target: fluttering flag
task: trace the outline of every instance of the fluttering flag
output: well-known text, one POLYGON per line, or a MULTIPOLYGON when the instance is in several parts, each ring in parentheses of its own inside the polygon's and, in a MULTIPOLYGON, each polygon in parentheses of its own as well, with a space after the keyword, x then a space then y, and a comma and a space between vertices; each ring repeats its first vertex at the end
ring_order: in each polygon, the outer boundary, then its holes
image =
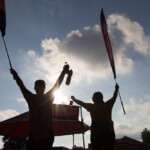
POLYGON ((108 33, 107 26, 107 25, 103 11, 103 8, 101 11, 101 17, 100 15, 101 23, 102 31, 105 43, 109 58, 111 66, 114 76, 115 80, 116 78, 116 74, 114 60, 112 49, 111 44, 108 33))
POLYGON ((6 17, 5 4, 5 0, 0 0, 0 29, 2 34, 2 38, 5 46, 5 48, 7 55, 10 67, 12 70, 12 67, 9 55, 7 48, 7 46, 4 38, 5 34, 6 26, 6 17))
MULTIPOLYGON (((104 14, 103 10, 102 8, 100 17, 101 23, 101 25, 103 36, 105 43, 109 58, 110 62, 114 77, 114 78, 116 82, 116 75, 115 66, 113 54, 111 43, 109 37, 107 26, 107 25, 104 14)), ((123 102, 119 91, 119 95, 122 107, 124 114, 126 114, 123 104, 123 102)))
POLYGON ((0 28, 2 35, 2 37, 5 36, 6 23, 6 19, 5 6, 5 0, 0 0, 0 28))

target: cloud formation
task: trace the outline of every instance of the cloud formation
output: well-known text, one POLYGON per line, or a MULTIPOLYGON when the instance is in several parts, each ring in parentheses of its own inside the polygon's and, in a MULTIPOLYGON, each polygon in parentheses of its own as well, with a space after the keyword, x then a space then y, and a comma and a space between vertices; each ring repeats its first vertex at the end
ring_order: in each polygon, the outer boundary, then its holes
POLYGON ((26 102, 24 98, 18 98, 17 101, 20 102, 26 102))
POLYGON ((0 121, 2 121, 10 118, 15 116, 19 114, 16 110, 11 109, 7 109, 9 110, 0 111, 0 121))
POLYGON ((0 141, 0 146, 1 150, 3 147, 3 143, 4 142, 0 141))
MULTIPOLYGON (((68 62, 74 71, 75 72, 73 80, 79 82, 82 80, 86 80, 92 83, 92 79, 105 78, 112 74, 110 65, 102 35, 101 30, 99 25, 96 25, 92 27, 84 27, 82 32, 77 30, 70 31, 63 40, 56 38, 55 39, 51 38, 42 40, 41 44, 43 55, 39 57, 34 50, 29 50, 28 54, 31 58, 35 60, 35 65, 45 73, 46 71, 46 78, 51 81, 55 81, 56 77, 53 76, 53 74, 57 74, 60 72, 60 68, 63 66, 64 62, 68 62), (48 77, 51 76, 51 78, 48 77)), ((150 41, 150 37, 145 35, 142 27, 139 23, 131 21, 130 19, 123 15, 113 14, 108 17, 108 21, 109 33, 113 49, 114 57, 116 68, 117 74, 124 75, 131 73, 134 65, 134 60, 130 57, 129 52, 127 56, 128 51, 134 51, 140 54, 145 55, 149 54, 150 41)))
POLYGON ((132 137, 139 140, 141 139, 141 132, 142 132, 144 128, 146 128, 150 129, 150 121, 149 117, 150 111, 150 101, 148 101, 148 99, 135 98, 131 98, 129 101, 129 102, 125 107, 127 114, 124 116, 120 115, 122 114, 121 111, 116 114, 118 114, 118 118, 123 118, 118 121, 115 121, 115 126, 117 137, 121 137, 126 135, 127 136, 132 137))
POLYGON ((150 37, 145 35, 143 27, 137 22, 132 21, 128 18, 125 16, 118 14, 113 14, 108 17, 108 23, 110 28, 112 32, 116 30, 120 31, 122 35, 122 37, 121 37, 124 43, 133 47, 133 51, 134 50, 144 55, 150 55, 150 50, 149 52, 150 44, 150 37))

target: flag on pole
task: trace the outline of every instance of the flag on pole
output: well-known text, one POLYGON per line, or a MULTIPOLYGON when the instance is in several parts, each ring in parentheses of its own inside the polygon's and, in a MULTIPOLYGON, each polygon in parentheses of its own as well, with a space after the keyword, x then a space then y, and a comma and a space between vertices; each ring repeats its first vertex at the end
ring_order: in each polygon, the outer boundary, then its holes
POLYGON ((114 60, 112 49, 111 44, 108 33, 107 26, 107 25, 103 11, 103 8, 101 11, 101 16, 100 20, 101 18, 101 23, 102 31, 105 43, 109 58, 111 66, 114 76, 115 80, 116 78, 116 74, 114 60))
POLYGON ((6 19, 5 6, 5 0, 0 0, 0 28, 2 35, 2 37, 5 36, 6 23, 6 19))
MULTIPOLYGON (((108 30, 107 29, 107 25, 103 11, 103 10, 102 8, 100 17, 101 23, 101 25, 103 36, 105 43, 109 58, 112 69, 114 76, 115 81, 116 79, 116 74, 114 61, 112 49, 111 44, 109 37, 108 30)), ((119 95, 120 99, 124 114, 126 114, 123 104, 120 93, 119 91, 119 95)))
POLYGON ((5 35, 6 23, 6 19, 5 4, 5 0, 0 0, 0 29, 2 36, 5 47, 5 48, 7 55, 10 66, 11 70, 12 68, 12 67, 9 55, 6 44, 4 37, 5 35))

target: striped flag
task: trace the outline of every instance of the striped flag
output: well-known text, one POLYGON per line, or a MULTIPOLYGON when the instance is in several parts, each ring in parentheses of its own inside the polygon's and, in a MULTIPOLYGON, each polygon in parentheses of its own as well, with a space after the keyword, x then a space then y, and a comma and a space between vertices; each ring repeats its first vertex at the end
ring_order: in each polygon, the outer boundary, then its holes
POLYGON ((0 28, 2 35, 2 37, 5 36, 6 23, 6 19, 5 6, 5 0, 0 0, 0 28))
POLYGON ((109 58, 112 69, 114 76, 115 80, 116 78, 116 74, 114 60, 112 49, 111 44, 108 33, 107 26, 107 25, 103 11, 103 8, 101 11, 101 17, 100 15, 101 23, 101 24, 103 36, 105 43, 109 58))

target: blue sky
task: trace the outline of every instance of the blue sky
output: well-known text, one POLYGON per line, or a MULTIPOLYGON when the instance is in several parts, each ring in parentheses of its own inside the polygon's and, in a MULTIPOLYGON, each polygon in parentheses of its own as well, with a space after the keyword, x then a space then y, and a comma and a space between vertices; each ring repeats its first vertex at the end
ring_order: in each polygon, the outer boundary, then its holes
MULTIPOLYGON (((140 133, 145 128, 150 129, 150 121, 149 117, 150 109, 150 94, 149 78, 150 72, 149 68, 150 64, 150 25, 149 16, 150 12, 149 7, 149 0, 128 0, 124 1, 116 0, 112 2, 111 0, 73 0, 36 0, 36 2, 28 0, 5 0, 6 6, 7 19, 6 34, 5 38, 9 52, 13 67, 18 73, 21 78, 28 89, 34 92, 34 80, 41 78, 47 82, 47 90, 51 88, 60 73, 65 62, 69 63, 74 72, 72 79, 71 86, 66 86, 63 82, 61 89, 63 96, 63 103, 69 103, 70 95, 74 95, 85 102, 90 102, 92 95, 95 91, 101 91, 104 95, 105 100, 110 99, 113 93, 115 84, 106 51, 100 27, 99 17, 101 8, 104 8, 104 12, 106 17, 111 41, 113 49, 117 75, 117 80, 120 86, 120 91, 127 115, 123 114, 119 98, 118 98, 113 110, 113 119, 115 124, 116 138, 122 137, 125 135, 136 139, 141 140, 140 133)), ((0 77, 0 93, 1 97, 0 114, 0 121, 1 121, 29 110, 18 87, 9 72, 9 66, 2 39, 0 37, 0 68, 1 72, 0 77)), ((54 144, 56 146, 61 146, 72 147, 72 136, 63 137, 56 137, 54 144)), ((78 134, 75 138, 75 144, 82 147, 82 136, 78 134)), ((90 118, 89 113, 84 110, 84 121, 90 126, 90 118)), ((85 135, 86 145, 89 143, 90 139, 89 137, 90 133, 88 131, 85 135)))

